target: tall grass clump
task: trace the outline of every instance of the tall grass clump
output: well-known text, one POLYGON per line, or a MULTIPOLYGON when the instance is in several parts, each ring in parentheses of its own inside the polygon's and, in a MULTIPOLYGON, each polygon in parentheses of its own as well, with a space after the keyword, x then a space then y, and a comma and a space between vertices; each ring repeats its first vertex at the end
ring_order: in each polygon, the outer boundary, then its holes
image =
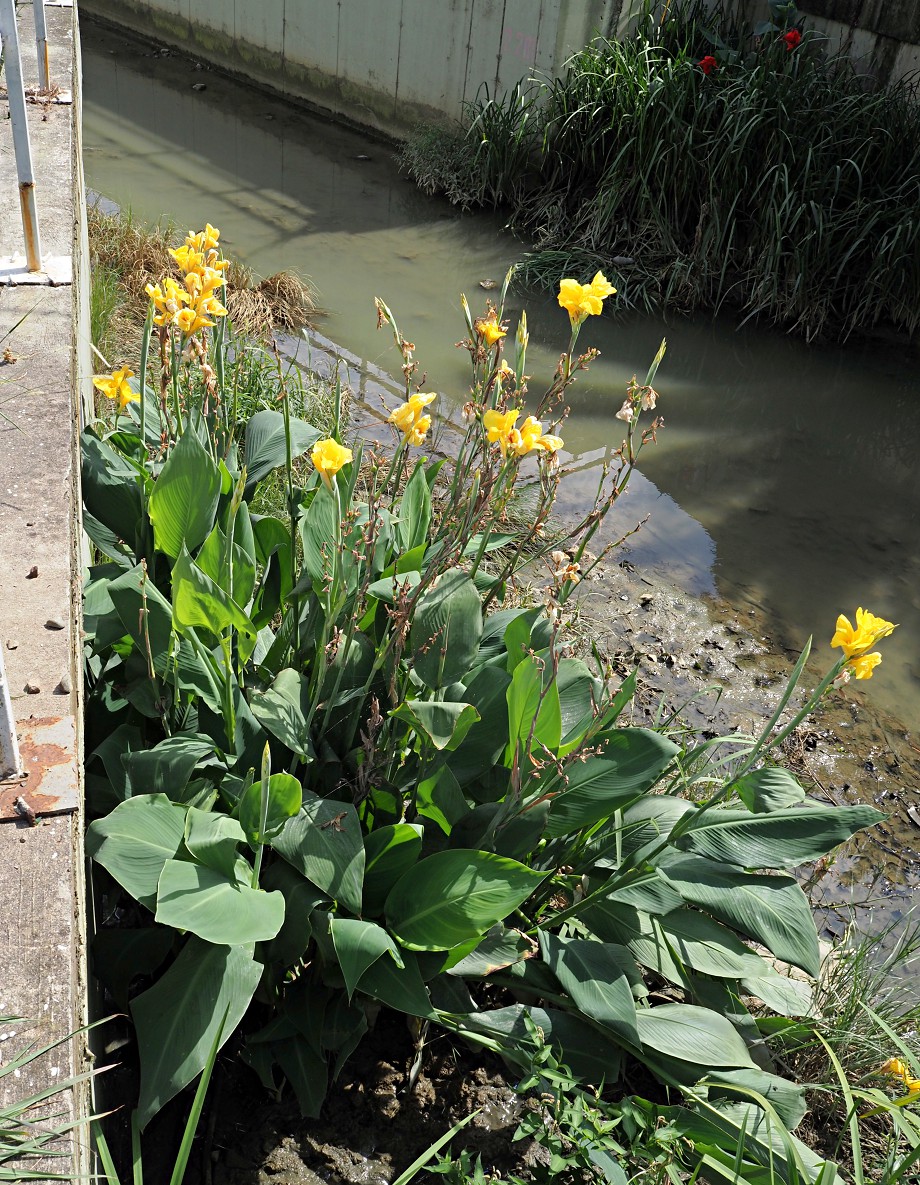
POLYGON ((845 57, 825 55, 821 39, 802 28, 792 5, 774 7, 774 20, 751 29, 739 26, 727 5, 708 13, 700 4, 684 5, 656 20, 650 14, 624 42, 599 39, 570 57, 563 77, 520 84, 504 98, 483 94, 467 108, 465 130, 438 154, 421 151, 427 132, 408 145, 403 161, 421 185, 462 205, 510 206, 514 227, 535 242, 520 268, 519 280, 552 285, 580 254, 613 275, 627 302, 690 311, 730 306, 806 335, 839 338, 884 323, 913 333, 920 316, 920 113, 909 81, 880 85, 856 73, 845 57))

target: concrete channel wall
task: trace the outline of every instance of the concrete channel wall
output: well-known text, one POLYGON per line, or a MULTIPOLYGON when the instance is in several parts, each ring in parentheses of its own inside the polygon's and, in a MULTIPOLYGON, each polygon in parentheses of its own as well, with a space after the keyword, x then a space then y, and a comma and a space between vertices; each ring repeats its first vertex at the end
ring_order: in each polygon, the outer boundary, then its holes
POLYGON ((536 71, 554 76, 571 53, 585 45, 596 33, 614 37, 641 6, 640 0, 83 0, 84 11, 149 34, 218 65, 365 126, 398 136, 420 122, 459 119, 464 101, 472 100, 484 83, 495 93, 536 71))
MULTIPOLYGON (((89 382, 88 273, 80 134, 79 44, 75 8, 49 3, 46 8, 52 93, 32 96, 26 107, 43 263, 59 282, 21 283, 24 245, 6 90, 0 98, 0 646, 10 690, 24 776, 0 780, 0 1016, 22 1017, 22 1022, 3 1025, 0 1057, 4 1065, 28 1046, 63 1043, 19 1074, 0 1077, 0 1107, 54 1086, 88 1069, 84 1040, 70 1036, 86 1024, 85 925, 82 838, 82 714, 80 596, 82 578, 78 446, 78 432, 89 382), (38 817, 33 826, 16 806, 17 798, 38 817)), ((38 71, 31 3, 17 6, 24 85, 37 91, 38 71)), ((87 1177, 87 1130, 80 1127, 61 1158, 32 1169, 87 1177)), ((62 1122, 89 1114, 85 1083, 44 1106, 62 1122)), ((8 59, 0 82, 8 83, 8 59)))
MULTIPOLYGON (((849 54, 859 72, 870 74, 883 81, 905 78, 920 71, 920 4, 915 0, 802 0, 798 8, 806 20, 806 26, 827 34, 832 51, 843 50, 849 54)), ((747 16, 753 21, 764 19, 767 7, 766 0, 746 0, 747 16)))

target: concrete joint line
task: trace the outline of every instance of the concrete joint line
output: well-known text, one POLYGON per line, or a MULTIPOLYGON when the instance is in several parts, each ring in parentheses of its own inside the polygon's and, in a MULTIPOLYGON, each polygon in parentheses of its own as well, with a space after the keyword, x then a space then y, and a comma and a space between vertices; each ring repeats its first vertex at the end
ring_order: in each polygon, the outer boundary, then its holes
POLYGON ((45 255, 42 260, 42 270, 37 272, 29 272, 24 255, 12 255, 0 256, 0 286, 46 285, 55 286, 70 286, 72 282, 72 256, 61 256, 45 255))

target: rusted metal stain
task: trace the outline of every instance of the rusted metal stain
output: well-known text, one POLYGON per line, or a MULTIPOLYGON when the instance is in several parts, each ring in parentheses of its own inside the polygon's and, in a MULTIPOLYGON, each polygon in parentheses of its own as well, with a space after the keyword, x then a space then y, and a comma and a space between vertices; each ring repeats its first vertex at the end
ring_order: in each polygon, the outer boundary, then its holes
POLYGON ((42 718, 27 721, 18 727, 21 759, 24 777, 0 782, 0 822, 23 822, 22 811, 15 806, 16 798, 22 798, 26 805, 39 819, 44 815, 70 813, 78 809, 78 774, 76 756, 75 717, 69 715, 64 717, 42 718))
POLYGON ((32 272, 41 272, 41 265, 38 225, 33 181, 21 181, 19 187, 26 257, 28 270, 32 272))

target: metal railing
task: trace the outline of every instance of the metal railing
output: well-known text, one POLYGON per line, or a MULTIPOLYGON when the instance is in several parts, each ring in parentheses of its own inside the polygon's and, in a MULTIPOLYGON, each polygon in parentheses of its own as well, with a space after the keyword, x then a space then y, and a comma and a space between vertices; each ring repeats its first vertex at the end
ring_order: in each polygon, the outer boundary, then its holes
POLYGON ((15 777, 21 774, 21 761, 8 685, 3 662, 2 653, 0 653, 0 779, 15 777))
MULTIPOLYGON (((31 273, 42 272, 42 253, 35 197, 35 185, 30 141, 26 113, 26 101, 16 15, 15 0, 0 0, 0 39, 2 43, 4 68, 17 169, 27 270, 31 273)), ((43 0, 33 0, 40 91, 50 92, 50 77, 48 43, 43 0)))

